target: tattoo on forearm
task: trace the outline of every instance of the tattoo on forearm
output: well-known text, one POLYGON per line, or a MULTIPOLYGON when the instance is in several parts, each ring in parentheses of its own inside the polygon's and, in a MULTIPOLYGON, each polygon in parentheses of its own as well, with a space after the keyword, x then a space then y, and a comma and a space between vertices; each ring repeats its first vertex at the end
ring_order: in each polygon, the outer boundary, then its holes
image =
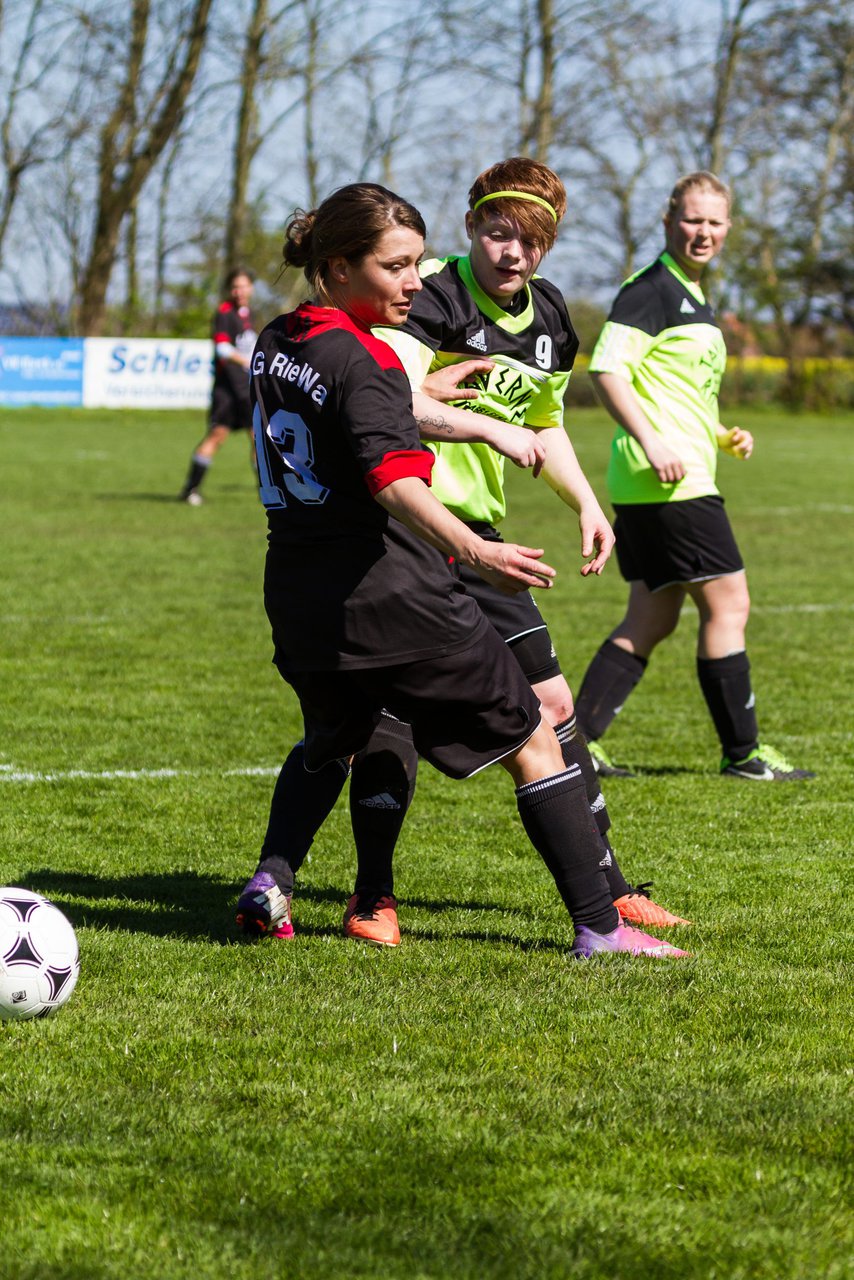
POLYGON ((426 428, 441 432, 447 436, 451 436, 455 434, 455 428, 449 423, 444 418, 441 414, 416 414, 416 421, 419 427, 426 428))

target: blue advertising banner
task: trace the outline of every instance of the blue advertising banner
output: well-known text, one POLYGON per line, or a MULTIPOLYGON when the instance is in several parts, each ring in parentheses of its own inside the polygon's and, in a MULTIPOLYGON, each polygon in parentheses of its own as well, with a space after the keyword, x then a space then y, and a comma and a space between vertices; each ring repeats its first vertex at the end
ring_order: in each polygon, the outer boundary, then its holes
POLYGON ((54 405, 81 406, 83 399, 83 339, 0 337, 0 405, 54 405))

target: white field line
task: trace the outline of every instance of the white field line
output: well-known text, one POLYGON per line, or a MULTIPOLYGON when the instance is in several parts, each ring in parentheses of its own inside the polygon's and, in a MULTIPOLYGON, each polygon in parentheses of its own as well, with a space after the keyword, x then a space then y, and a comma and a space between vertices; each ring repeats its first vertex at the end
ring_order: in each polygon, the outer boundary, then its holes
POLYGON ((751 614, 757 613, 766 614, 790 614, 794 613, 811 614, 821 614, 835 612, 851 612, 854 608, 854 603, 846 602, 831 602, 822 604, 812 604, 808 603, 774 606, 751 605, 751 614))
POLYGON ((109 615, 73 615, 65 616, 32 614, 28 615, 6 614, 8 615, 0 615, 0 624, 9 625, 13 624, 38 625, 45 623, 50 623, 52 627, 62 625, 97 626, 115 622, 116 618, 109 615))
MULTIPOLYGON (((141 781, 217 775, 223 777, 274 777, 278 775, 281 766, 251 766, 219 772, 212 770, 182 770, 169 768, 124 770, 70 770, 47 772, 24 770, 10 763, 1 763, 0 768, 0 783, 35 783, 85 780, 108 781, 141 781)), ((820 614, 836 612, 851 612, 854 608, 854 603, 844 602, 834 602, 821 604, 813 603, 773 606, 752 606, 752 613, 767 614, 820 614)))
POLYGON ((252 766, 224 771, 206 770, 153 769, 92 771, 79 769, 51 772, 28 771, 7 763, 0 765, 0 783, 29 783, 74 781, 79 780, 138 781, 208 776, 231 777, 275 777, 280 772, 281 766, 252 766))
POLYGON ((804 517, 806 513, 815 514, 838 514, 847 515, 854 514, 854 505, 848 504, 826 504, 812 504, 801 506, 753 507, 741 509, 744 514, 748 514, 753 517, 760 516, 780 516, 784 517, 793 516, 804 517))
MULTIPOLYGON (((854 611, 854 602, 838 602, 789 604, 785 605, 751 605, 751 616, 755 614, 822 614, 838 612, 849 612, 854 611)), ((692 602, 687 597, 681 610, 689 614, 692 610, 692 602)))

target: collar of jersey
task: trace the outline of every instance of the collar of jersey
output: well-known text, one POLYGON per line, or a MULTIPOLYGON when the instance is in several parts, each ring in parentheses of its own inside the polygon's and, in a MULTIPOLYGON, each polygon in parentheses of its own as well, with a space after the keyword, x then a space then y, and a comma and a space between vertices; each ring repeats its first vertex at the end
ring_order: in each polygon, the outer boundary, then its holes
POLYGON ((526 330, 533 323, 534 313, 530 287, 525 285, 526 305, 519 314, 513 315, 504 310, 487 295, 478 285, 471 267, 470 258, 466 256, 458 259, 458 268, 461 280, 472 297, 479 311, 506 331, 516 333, 526 330))
POLYGON ((339 308, 326 306, 309 301, 299 303, 295 310, 304 314, 310 318, 315 325, 348 329, 358 335, 369 334, 373 331, 358 323, 349 313, 339 308))
POLYGON ((702 289, 698 283, 690 279, 674 258, 666 250, 660 255, 660 259, 665 266, 679 281, 698 302, 705 305, 706 300, 702 289))

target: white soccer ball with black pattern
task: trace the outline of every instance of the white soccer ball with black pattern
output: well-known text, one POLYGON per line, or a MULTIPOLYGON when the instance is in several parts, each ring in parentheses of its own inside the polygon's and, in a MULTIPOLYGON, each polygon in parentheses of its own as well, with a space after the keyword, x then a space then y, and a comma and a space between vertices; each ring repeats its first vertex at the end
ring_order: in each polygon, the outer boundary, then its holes
POLYGON ((79 972, 79 954, 76 936, 70 923, 58 908, 42 896, 24 889, 7 887, 0 889, 0 1020, 15 1020, 48 1016, 68 1000, 76 984, 79 972))

